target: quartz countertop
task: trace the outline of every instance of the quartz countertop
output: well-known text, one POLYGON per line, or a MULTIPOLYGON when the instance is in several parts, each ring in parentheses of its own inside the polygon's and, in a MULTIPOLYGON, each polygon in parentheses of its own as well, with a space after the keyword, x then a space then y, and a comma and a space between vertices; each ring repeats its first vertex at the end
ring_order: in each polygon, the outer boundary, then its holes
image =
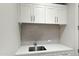
POLYGON ((62 51, 73 50, 73 48, 71 48, 62 44, 44 44, 40 45, 37 46, 43 46, 48 50, 40 51, 35 51, 29 52, 29 47, 33 47, 33 45, 24 45, 19 48, 18 49, 16 53, 16 55, 20 55, 29 54, 41 53, 48 52, 55 52, 62 51))

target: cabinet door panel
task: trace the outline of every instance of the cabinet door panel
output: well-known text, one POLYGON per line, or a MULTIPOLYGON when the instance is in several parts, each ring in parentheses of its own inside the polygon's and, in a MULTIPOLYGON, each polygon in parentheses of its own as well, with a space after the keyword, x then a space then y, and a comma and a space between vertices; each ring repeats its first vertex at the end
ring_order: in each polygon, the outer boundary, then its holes
POLYGON ((54 8, 47 8, 46 11, 46 23, 52 24, 56 24, 56 9, 54 8))
POLYGON ((66 24, 67 16, 66 12, 67 13, 66 7, 60 7, 58 8, 57 9, 57 14, 58 20, 58 24, 66 24))
POLYGON ((21 7, 21 20, 19 21, 26 23, 24 22, 29 22, 27 23, 31 22, 31 17, 32 19, 31 15, 31 11, 32 12, 30 7, 22 6, 21 7))
POLYGON ((46 11, 45 13, 45 8, 39 7, 35 7, 34 10, 34 16, 35 20, 34 23, 45 23, 45 19, 46 15, 45 17, 46 13, 45 15, 46 11))

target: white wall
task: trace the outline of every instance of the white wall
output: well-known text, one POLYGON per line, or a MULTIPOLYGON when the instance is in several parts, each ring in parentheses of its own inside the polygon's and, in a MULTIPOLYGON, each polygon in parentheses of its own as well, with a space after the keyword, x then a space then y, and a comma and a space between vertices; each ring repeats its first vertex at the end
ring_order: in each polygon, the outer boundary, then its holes
POLYGON ((1 3, 3 4, 0 4, 0 55, 14 55, 15 53, 15 52, 20 44, 19 31, 18 22, 17 24, 18 19, 17 14, 17 4, 7 4, 9 3, 5 4, 1 3))
POLYGON ((78 4, 70 3, 72 4, 68 4, 68 15, 67 24, 65 28, 63 28, 65 27, 61 28, 61 42, 64 44, 69 46, 73 48, 77 51, 78 47, 78 27, 77 29, 78 23, 78 4), (63 29, 64 29, 64 30, 63 31, 63 29))

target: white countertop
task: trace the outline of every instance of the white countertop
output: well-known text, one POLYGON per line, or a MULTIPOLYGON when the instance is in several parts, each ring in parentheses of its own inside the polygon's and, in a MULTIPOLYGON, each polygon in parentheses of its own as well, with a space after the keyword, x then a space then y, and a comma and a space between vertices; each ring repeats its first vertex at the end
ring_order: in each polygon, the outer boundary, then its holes
POLYGON ((20 47, 16 53, 16 55, 20 55, 29 54, 41 53, 48 52, 53 52, 62 51, 73 50, 73 49, 64 45, 60 44, 47 44, 43 45, 37 45, 39 46, 43 46, 48 50, 40 51, 35 51, 29 52, 28 48, 29 50, 29 47, 33 47, 33 45, 25 45, 20 47))

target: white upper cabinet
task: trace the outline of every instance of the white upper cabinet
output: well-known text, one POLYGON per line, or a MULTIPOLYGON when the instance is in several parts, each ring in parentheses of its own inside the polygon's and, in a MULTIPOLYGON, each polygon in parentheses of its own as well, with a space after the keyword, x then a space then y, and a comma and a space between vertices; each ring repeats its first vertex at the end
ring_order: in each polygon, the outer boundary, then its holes
POLYGON ((51 24, 66 24, 67 22, 66 23, 67 18, 67 14, 65 13, 67 13, 67 9, 65 5, 60 5, 62 6, 58 5, 54 4, 56 5, 46 5, 32 4, 21 4, 21 9, 20 13, 21 11, 20 19, 20 23, 38 23, 51 24))
POLYGON ((32 13, 32 8, 30 7, 28 7, 21 5, 20 18, 20 22, 23 23, 27 23, 25 22, 30 23, 32 22, 32 15, 31 17, 32 13))
POLYGON ((45 8, 43 7, 34 7, 34 14, 35 22, 33 23, 45 23, 45 19, 46 17, 45 14, 46 16, 45 8))
POLYGON ((67 22, 66 23, 67 18, 67 14, 65 13, 67 13, 67 9, 66 6, 55 6, 51 7, 47 7, 46 10, 46 23, 51 24, 66 24, 67 22))
POLYGON ((57 9, 56 7, 57 11, 57 20, 58 24, 67 24, 67 7, 65 6, 59 6, 57 9))
POLYGON ((46 11, 45 13, 45 8, 41 6, 38 5, 36 6, 24 4, 21 4, 21 12, 20 19, 20 23, 45 23, 45 17, 46 13, 45 15, 46 11))
POLYGON ((56 24, 56 15, 57 17, 56 13, 56 9, 54 8, 46 8, 46 23, 51 24, 56 24))

